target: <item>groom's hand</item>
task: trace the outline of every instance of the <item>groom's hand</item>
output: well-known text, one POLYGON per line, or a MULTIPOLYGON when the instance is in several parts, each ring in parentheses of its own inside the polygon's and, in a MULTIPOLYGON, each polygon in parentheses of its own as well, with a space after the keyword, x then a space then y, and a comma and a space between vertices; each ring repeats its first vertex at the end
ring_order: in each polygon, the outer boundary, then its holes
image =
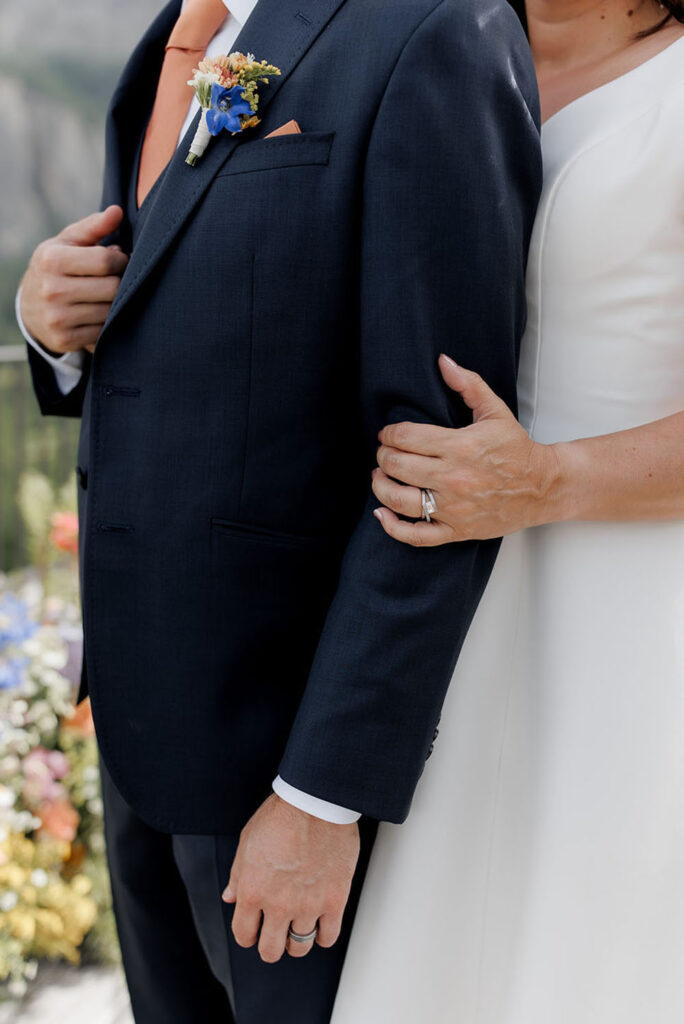
POLYGON ((128 256, 117 246, 101 246, 99 242, 115 231, 121 222, 124 213, 119 206, 111 206, 102 212, 93 214, 65 228, 60 234, 41 243, 33 253, 21 285, 20 311, 23 322, 29 333, 53 354, 60 355, 82 349, 93 350, 128 262, 128 256))
POLYGON ((358 824, 342 825, 329 823, 297 809, 274 794, 265 801, 243 829, 227 887, 223 894, 224 902, 235 903, 232 929, 237 943, 244 948, 257 944, 262 960, 272 964, 281 958, 285 949, 293 957, 305 956, 311 949, 314 942, 297 943, 288 938, 288 928, 301 935, 310 934, 318 925, 317 945, 331 947, 338 938, 360 849, 358 824))

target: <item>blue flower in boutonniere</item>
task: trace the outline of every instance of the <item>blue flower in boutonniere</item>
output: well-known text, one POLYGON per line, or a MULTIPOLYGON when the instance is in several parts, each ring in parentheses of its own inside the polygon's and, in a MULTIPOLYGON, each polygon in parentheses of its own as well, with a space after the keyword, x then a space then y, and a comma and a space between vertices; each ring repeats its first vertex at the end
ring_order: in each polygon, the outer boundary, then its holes
POLYGON ((213 82, 211 90, 211 106, 206 113, 207 126, 212 136, 217 135, 223 128, 234 134, 239 132, 243 129, 239 116, 244 114, 251 118, 252 110, 249 103, 244 97, 243 87, 239 85, 228 89, 213 82))
POLYGON ((280 76, 281 70, 265 61, 256 61, 252 54, 245 55, 237 52, 226 56, 203 59, 194 73, 193 79, 187 83, 193 87, 202 110, 200 122, 185 162, 193 166, 203 154, 211 138, 224 129, 235 135, 260 123, 256 115, 259 101, 258 83, 268 84, 270 76, 280 76))

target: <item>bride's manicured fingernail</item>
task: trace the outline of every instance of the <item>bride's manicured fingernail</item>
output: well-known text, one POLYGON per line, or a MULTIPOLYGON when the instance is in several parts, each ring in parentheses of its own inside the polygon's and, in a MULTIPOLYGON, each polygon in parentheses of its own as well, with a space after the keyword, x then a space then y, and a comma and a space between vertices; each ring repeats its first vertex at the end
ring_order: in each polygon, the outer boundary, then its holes
POLYGON ((453 367, 458 369, 459 365, 455 361, 454 359, 444 353, 439 357, 449 363, 453 367))
POLYGON ((374 510, 374 515, 381 523, 383 520, 382 510, 378 508, 378 509, 374 510))
POLYGON ((234 899, 234 894, 230 888, 226 887, 222 894, 222 899, 226 902, 232 902, 234 899))

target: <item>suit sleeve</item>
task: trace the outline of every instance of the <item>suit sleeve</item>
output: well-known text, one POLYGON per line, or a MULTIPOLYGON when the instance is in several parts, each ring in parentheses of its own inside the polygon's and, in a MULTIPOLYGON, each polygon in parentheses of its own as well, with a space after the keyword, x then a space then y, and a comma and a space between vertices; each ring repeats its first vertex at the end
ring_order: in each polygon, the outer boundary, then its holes
MULTIPOLYGON (((517 360, 525 318, 524 281, 526 254, 541 184, 537 89, 529 51, 517 17, 502 0, 475 5, 463 0, 442 0, 415 30, 398 59, 379 108, 369 143, 364 177, 361 267, 361 395, 367 443, 373 452, 378 430, 387 423, 411 420, 460 427, 472 421, 468 409, 443 385, 436 362, 441 351, 478 373, 515 409, 517 360)), ((328 614, 312 669, 279 770, 285 782, 321 798, 394 823, 404 821, 434 738, 441 708, 458 654, 494 563, 499 542, 468 542, 420 550, 389 539, 371 513, 377 503, 369 489, 368 503, 346 550, 336 595, 328 614)))
POLYGON ((84 397, 89 378, 91 359, 90 353, 86 353, 80 379, 68 393, 63 393, 59 386, 54 369, 34 347, 27 343, 28 358, 34 391, 42 414, 79 418, 82 414, 84 397))
POLYGON ((15 315, 18 327, 27 344, 27 355, 34 390, 42 415, 82 416, 83 402, 89 374, 91 359, 90 353, 83 351, 77 368, 74 364, 72 356, 58 358, 41 349, 39 343, 30 335, 22 318, 20 305, 21 285, 15 295, 15 315))

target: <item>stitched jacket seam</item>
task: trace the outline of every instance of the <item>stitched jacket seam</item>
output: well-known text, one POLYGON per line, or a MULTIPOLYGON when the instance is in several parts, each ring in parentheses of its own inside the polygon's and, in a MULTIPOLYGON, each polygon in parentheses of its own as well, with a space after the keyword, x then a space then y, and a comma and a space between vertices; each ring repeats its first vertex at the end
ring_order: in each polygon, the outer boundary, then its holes
POLYGON ((370 128, 369 137, 369 145, 385 100, 391 86, 398 67, 401 62, 406 51, 413 40, 425 23, 443 7, 447 4, 448 0, 439 0, 427 13, 422 16, 418 22, 413 28, 401 47, 389 73, 385 87, 379 101, 373 121, 370 128))

